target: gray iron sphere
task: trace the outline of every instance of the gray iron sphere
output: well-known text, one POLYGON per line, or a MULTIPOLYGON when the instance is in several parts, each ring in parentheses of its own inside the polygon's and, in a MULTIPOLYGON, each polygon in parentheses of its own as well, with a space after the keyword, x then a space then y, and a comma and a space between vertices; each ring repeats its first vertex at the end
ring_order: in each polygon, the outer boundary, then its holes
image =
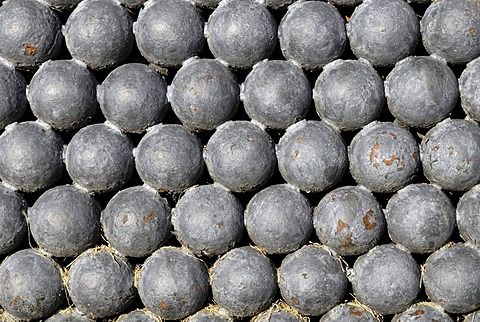
POLYGON ((120 4, 111 0, 82 0, 68 18, 63 30, 67 47, 72 56, 88 65, 91 69, 96 70, 112 68, 118 65, 126 59, 134 47, 135 39, 132 30, 132 26, 133 20, 120 4))
POLYGON ((45 318, 55 312, 64 302, 65 296, 61 273, 61 267, 53 260, 32 249, 25 249, 17 252, 4 259, 0 267, 0 283, 2 287, 0 290, 0 305, 10 314, 19 320, 35 320, 45 318))
POLYGON ((134 151, 136 168, 139 175, 143 182, 157 190, 180 191, 192 186, 199 180, 203 172, 204 166, 204 162, 202 158, 203 147, 199 138, 194 134, 181 125, 173 124, 160 124, 153 127, 149 128, 134 151))
POLYGON ((310 245, 306 245, 285 257, 278 271, 278 281, 281 294, 284 301, 301 314, 310 315, 322 315, 344 299, 347 289, 348 281, 339 258, 331 254, 331 251, 326 246, 310 245))
POLYGON ((204 34, 204 19, 193 4, 182 0, 149 0, 140 11, 138 18, 133 27, 138 48, 140 52, 149 62, 165 67, 178 67, 187 59, 201 53, 203 49, 205 41, 204 34))
POLYGON ((455 64, 464 64, 474 59, 480 55, 480 5, 477 1, 471 0, 438 0, 433 2, 426 10, 420 23, 421 32, 424 46, 428 53, 440 56, 450 63, 455 64))
POLYGON ((423 170, 424 174, 430 182, 437 184, 443 189, 457 191, 464 191, 469 189, 480 182, 480 128, 475 122, 459 119, 446 119, 428 131, 422 140, 420 147, 423 170))
POLYGON ((236 76, 228 68, 218 61, 213 59, 202 59, 194 58, 184 63, 175 75, 174 79, 168 89, 168 98, 173 110, 182 123, 188 128, 195 130, 213 130, 223 123, 233 118, 236 112, 240 102, 240 94, 239 85, 236 76))
POLYGON ((384 244, 375 247, 365 254, 357 258, 352 269, 349 273, 349 278, 352 283, 354 295, 362 304, 366 305, 378 314, 394 314, 399 313, 407 309, 415 300, 420 290, 420 278, 421 280, 420 268, 410 253, 399 247, 391 244, 384 244))
POLYGON ((200 311, 190 316, 186 319, 185 318, 184 322, 234 322, 234 319, 228 316, 225 312, 221 312, 221 311, 218 306, 207 306, 207 307, 200 311))
POLYGON ((45 192, 37 199, 32 207, 28 211, 28 220, 31 233, 34 239, 41 249, 53 256, 58 257, 75 257, 90 247, 94 246, 100 236, 100 206, 96 200, 83 190, 71 185, 62 185, 50 189, 45 192))
POLYGON ((27 89, 27 97, 33 113, 37 118, 58 130, 72 130, 80 128, 90 122, 96 111, 97 107, 96 90, 97 82, 94 75, 85 67, 80 63, 73 60, 58 60, 56 61, 48 61, 42 64, 38 70, 33 76, 27 89))
POLYGON ((239 317, 253 316, 267 308, 273 301, 277 292, 276 271, 271 260, 256 249, 249 246, 235 248, 228 252, 215 262, 211 270, 210 280, 214 302, 227 311, 229 315, 239 317))
POLYGON ((73 182, 88 190, 89 192, 100 193, 112 191, 120 189, 130 178, 133 172, 134 166, 134 161, 132 152, 133 146, 129 138, 116 129, 104 124, 93 124, 79 130, 73 137, 66 148, 65 159, 66 168, 73 182))
POLYGON ((355 135, 350 144, 349 149, 350 172, 357 183, 364 186, 373 192, 386 193, 395 192, 410 183, 417 172, 420 164, 419 147, 412 134, 398 125, 390 122, 372 122, 355 135))
POLYGON ((331 310, 324 314, 320 320, 320 322, 336 322, 340 321, 357 322, 379 322, 380 320, 373 313, 369 308, 363 305, 356 303, 349 302, 349 303, 340 304, 332 308, 331 310))
POLYGON ((277 302, 272 305, 269 309, 259 314, 250 320, 250 322, 305 322, 309 321, 308 319, 303 317, 298 313, 283 302, 277 302))
POLYGON ((385 213, 386 220, 388 229, 388 233, 392 241, 403 246, 409 251, 413 253, 429 253, 435 251, 449 241, 454 231, 456 222, 455 217, 455 208, 448 196, 439 189, 432 185, 426 184, 412 184, 405 187, 392 196, 388 202, 385 213))
POLYGON ((68 272, 67 288, 72 302, 78 311, 84 315, 91 318, 104 318, 119 314, 132 303, 136 295, 136 290, 134 286, 134 275, 131 265, 124 259, 116 255, 106 248, 102 247, 87 250, 77 257, 72 263, 68 272))
POLYGON ((269 57, 275 49, 277 38, 277 26, 274 18, 265 6, 254 0, 223 0, 210 16, 205 28, 205 33, 210 50, 215 57, 225 61, 231 68, 250 68, 256 63, 269 57))
POLYGON ((335 130, 323 121, 300 121, 288 127, 284 135, 280 138, 277 148, 278 167, 283 178, 290 184, 306 192, 316 192, 323 191, 337 184, 341 179, 348 165, 346 146, 339 132, 335 130))
POLYGON ((138 63, 130 63, 121 65, 109 73, 101 85, 97 87, 97 96, 100 107, 106 119, 121 130, 125 132, 142 133, 149 127, 159 123, 164 117, 168 109, 166 93, 167 93, 167 85, 165 79, 152 68, 146 65, 138 63))
POLYGON ((420 38, 420 29, 418 19, 413 9, 403 0, 364 0, 362 4, 356 7, 347 26, 347 33, 352 51, 357 57, 367 59, 373 66, 384 67, 392 66, 398 61, 410 55, 415 49, 420 38))
POLYGON ((474 243, 480 246, 480 185, 476 185, 471 189, 464 194, 460 199, 457 205, 456 212, 456 219, 457 225, 460 235, 465 241, 469 241, 474 243))
POLYGON ((127 313, 123 314, 120 316, 118 318, 115 322, 162 322, 161 319, 150 312, 146 309, 138 309, 127 313))
POLYGON ((144 263, 138 274, 138 290, 141 300, 146 308, 161 318, 168 320, 176 320, 185 318, 199 310, 203 305, 209 293, 207 267, 202 261, 193 256, 184 253, 180 248, 168 247, 163 247, 152 254, 144 263))
POLYGON ((345 49, 347 38, 345 28, 345 23, 339 12, 333 5, 318 1, 306 1, 295 3, 289 7, 287 12, 281 20, 278 31, 278 36, 282 53, 286 59, 295 63, 308 70, 316 70, 338 58, 342 55, 345 49))
POLYGON ((28 230, 25 218, 28 205, 22 195, 0 184, 0 222, 2 223, 0 227, 0 256, 11 252, 21 245, 26 239, 28 230))
POLYGON ((313 222, 317 235, 322 243, 336 251, 340 255, 345 256, 358 255, 366 252, 378 244, 386 227, 385 219, 381 206, 372 194, 364 188, 349 186, 345 186, 333 190, 324 196, 320 201, 313 214, 313 222))
POLYGON ((22 74, 14 69, 14 68, 0 62, 0 97, 3 97, 0 101, 0 130, 3 130, 6 126, 19 120, 24 114, 27 108, 26 87, 26 81, 22 74))
POLYGON ((229 121, 218 127, 216 131, 210 138, 205 148, 205 161, 209 172, 213 180, 224 186, 228 189, 235 192, 242 192, 251 191, 266 184, 274 172, 276 165, 276 161, 274 144, 270 136, 258 126, 248 121, 229 121))
POLYGON ((247 206, 245 212, 245 226, 249 236, 256 245, 268 254, 283 254, 293 252, 305 244, 308 240, 313 230, 312 217, 312 208, 306 197, 289 185, 283 184, 266 187, 252 197, 247 206))
POLYGON ((342 130, 350 131, 359 129, 378 118, 383 108, 385 102, 384 87, 383 81, 374 68, 366 60, 342 60, 338 59, 324 66, 322 73, 317 78, 313 92, 313 97, 317 113, 322 119, 331 123, 342 130))
POLYGON ((478 122, 480 122, 480 95, 477 93, 480 93, 480 82, 477 76, 480 74, 480 57, 467 64, 459 79, 459 88, 461 103, 462 108, 468 116, 478 122))
POLYGON ((413 127, 430 127, 449 116, 455 107, 458 99, 458 87, 457 78, 444 60, 434 56, 429 57, 408 57, 398 62, 395 67, 388 75, 385 84, 385 92, 387 100, 387 105, 390 112, 400 123, 413 127))
POLYGON ((392 322, 454 322, 452 318, 447 315, 442 307, 430 302, 420 302, 411 306, 406 310, 401 313, 397 314, 393 317, 392 322))
POLYGON ((241 87, 240 97, 244 104, 245 111, 251 119, 256 121, 266 127, 276 129, 285 129, 289 126, 298 121, 305 118, 310 106, 312 94, 310 83, 308 79, 301 68, 287 61, 276 60, 272 61, 265 60, 258 63, 253 66, 253 70, 249 73, 241 87))
POLYGON ((74 307, 69 307, 69 308, 59 311, 55 314, 46 319, 45 322, 94 322, 94 320, 85 316, 81 315, 78 311, 76 311, 74 307))
POLYGON ((243 208, 240 202, 234 195, 223 188, 215 185, 205 185, 193 187, 187 190, 178 201, 172 215, 172 220, 175 230, 174 234, 179 242, 197 256, 205 255, 210 256, 220 255, 233 248, 235 244, 239 242, 242 237, 244 228, 243 220, 244 216, 243 212, 243 208))
POLYGON ((17 67, 24 68, 35 68, 43 62, 56 57, 60 52, 63 39, 61 31, 61 22, 58 16, 46 5, 39 1, 31 0, 11 0, 4 2, 0 9, 0 56, 9 61, 17 67))
POLYGON ((428 257, 424 265, 423 282, 427 296, 434 302, 444 308, 447 312, 454 313, 466 313, 480 308, 480 272, 478 268, 480 265, 480 250, 471 244, 463 243, 454 244, 453 243, 445 246, 428 257))
POLYGON ((147 187, 138 186, 136 187, 130 187, 119 192, 110 200, 101 215, 101 222, 104 234, 111 247, 116 250, 124 256, 137 257, 147 257, 161 246, 165 244, 169 239, 171 230, 170 213, 170 208, 166 199, 162 198, 158 193, 147 187))
POLYGON ((64 166, 62 160, 63 142, 61 138, 57 133, 45 126, 37 122, 27 121, 26 122, 16 123, 6 128, 0 137, 0 177, 2 181, 19 190, 26 192, 32 192, 45 190, 51 187, 62 177, 64 170, 64 166))

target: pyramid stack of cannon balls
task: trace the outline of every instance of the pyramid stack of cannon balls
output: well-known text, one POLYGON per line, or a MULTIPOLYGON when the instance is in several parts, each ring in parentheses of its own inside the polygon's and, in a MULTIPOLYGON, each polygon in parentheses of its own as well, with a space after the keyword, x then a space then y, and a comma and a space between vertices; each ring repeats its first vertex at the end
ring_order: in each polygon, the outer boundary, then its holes
POLYGON ((48 321, 63 322, 480 322, 480 0, 0 0, 0 322, 48 321))

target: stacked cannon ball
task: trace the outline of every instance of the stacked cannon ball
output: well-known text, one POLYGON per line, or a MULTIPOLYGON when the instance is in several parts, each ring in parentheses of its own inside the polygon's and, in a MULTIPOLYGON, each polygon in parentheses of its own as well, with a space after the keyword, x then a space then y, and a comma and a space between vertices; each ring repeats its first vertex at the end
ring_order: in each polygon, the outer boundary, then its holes
POLYGON ((89 322, 93 321, 144 322, 178 321, 187 322, 390 322, 480 322, 480 0, 0 0, 0 321, 89 322))

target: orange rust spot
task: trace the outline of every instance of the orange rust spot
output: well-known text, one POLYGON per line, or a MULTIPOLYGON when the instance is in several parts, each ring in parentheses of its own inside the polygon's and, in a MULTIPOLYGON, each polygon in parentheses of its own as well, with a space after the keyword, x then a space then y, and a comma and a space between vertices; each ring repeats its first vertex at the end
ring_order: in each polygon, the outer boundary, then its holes
POLYGON ((412 154, 412 158, 415 160, 417 160, 417 152, 413 152, 412 154))
POLYGON ((411 316, 417 316, 422 315, 424 314, 424 310, 419 309, 414 312, 409 314, 411 316))
POLYGON ((435 151, 437 151, 441 148, 438 146, 434 146, 433 149, 435 151))
POLYGON ((166 301, 161 301, 160 303, 160 307, 162 310, 166 310, 167 309, 167 305, 166 301))
POLYGON ((364 89, 367 89, 368 88, 368 84, 366 83, 364 83, 363 86, 364 89))
POLYGON ((383 163, 388 166, 391 166, 395 160, 400 160, 400 159, 397 155, 393 155, 390 159, 386 160, 385 158, 383 161, 383 163))
POLYGON ((371 209, 369 209, 366 213, 362 218, 362 219, 365 229, 369 230, 373 230, 377 225, 377 223, 375 222, 370 222, 370 217, 374 215, 374 211, 371 209))
POLYGON ((463 168, 459 165, 455 165, 457 166, 455 167, 457 171, 461 171, 462 169, 463 168))
POLYGON ((9 304, 14 305, 15 305, 23 299, 18 295, 11 301, 11 303, 9 304))
POLYGON ((472 36, 474 36, 476 32, 475 28, 474 27, 470 27, 468 30, 468 33, 472 36))
POLYGON ((449 154, 453 154, 455 150, 453 146, 449 146, 447 149, 449 152, 449 154))
POLYGON ((392 132, 389 132, 389 133, 395 141, 396 139, 397 141, 397 136, 392 132))
POLYGON ((379 163, 375 162, 374 164, 373 162, 373 166, 376 168, 380 167, 379 166, 379 163))
POLYGON ((144 216, 143 220, 145 221, 143 222, 149 223, 151 219, 157 216, 157 213, 153 211, 152 211, 150 215, 144 216))
POLYGON ((123 215, 122 222, 123 224, 127 223, 128 219, 128 215, 124 214, 126 215, 123 215))
POLYGON ((349 18, 351 17, 345 16, 345 19, 347 23, 349 23, 351 19, 349 18))
POLYGON ((376 151, 379 149, 380 145, 378 141, 377 141, 373 147, 371 149, 369 157, 370 162, 372 162, 374 157, 376 156, 376 151))
POLYGON ((337 229, 335 233, 336 234, 340 233, 343 229, 348 227, 348 224, 343 221, 339 219, 338 222, 337 229))
POLYGON ((247 139, 249 142, 253 142, 254 140, 253 136, 251 134, 247 134, 247 139))
POLYGON ((217 223, 217 227, 220 228, 224 227, 223 226, 223 223, 217 223))
POLYGON ((24 49, 24 55, 29 56, 34 56, 37 52, 37 48, 29 44, 25 44, 23 45, 24 49))
POLYGON ((296 142, 300 144, 303 143, 304 139, 303 137, 299 137, 299 139, 298 137, 296 141, 298 141, 296 142))
POLYGON ((349 310, 349 314, 355 316, 359 317, 364 315, 364 312, 353 307, 352 306, 349 310))
POLYGON ((293 297, 290 299, 293 305, 299 305, 299 301, 294 297, 293 297))
POLYGON ((331 200, 334 201, 336 200, 336 194, 332 194, 331 196, 331 200))
POLYGON ((339 245, 339 247, 347 249, 355 248, 356 247, 352 242, 352 233, 348 233, 345 238, 339 245))
POLYGON ((299 150, 295 150, 294 154, 292 156, 292 160, 297 160, 295 159, 299 156, 300 152, 299 150))

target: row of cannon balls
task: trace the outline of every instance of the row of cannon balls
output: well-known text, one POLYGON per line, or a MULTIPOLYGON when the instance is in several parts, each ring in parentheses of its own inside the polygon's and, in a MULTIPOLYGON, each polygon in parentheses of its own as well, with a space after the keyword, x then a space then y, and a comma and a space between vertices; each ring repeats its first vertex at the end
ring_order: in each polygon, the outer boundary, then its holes
MULTIPOLYGON (((137 291, 146 310, 131 313, 143 321, 186 318, 190 321, 232 321, 231 316, 250 317, 268 308, 275 298, 278 287, 284 302, 253 319, 266 322, 274 318, 304 322, 303 315, 322 316, 321 321, 378 321, 378 314, 398 314, 393 321, 423 318, 453 321, 446 313, 468 313, 480 307, 480 260, 478 228, 480 167, 480 101, 478 97, 479 54, 480 6, 474 0, 434 1, 420 23, 411 8, 402 0, 329 1, 337 5, 358 5, 347 26, 335 8, 320 1, 300 1, 289 8, 279 27, 280 46, 287 61, 261 61, 270 55, 277 43, 277 23, 260 3, 248 0, 224 0, 209 18, 205 32, 210 51, 217 59, 189 58, 201 53, 204 43, 204 20, 192 4, 182 0, 123 1, 122 5, 144 6, 135 24, 119 4, 109 0, 45 0, 56 9, 73 10, 64 28, 67 48, 74 59, 46 61, 58 56, 62 37, 59 17, 39 0, 9 0, 0 7, 0 88, 2 96, 0 150, 0 205, 3 213, 0 254, 11 254, 26 240, 27 226, 40 250, 23 249, 5 258, 0 267, 0 303, 7 319, 40 319, 52 315, 65 302, 65 289, 76 308, 50 318, 83 320, 117 316, 135 300, 137 291), (91 71, 118 66, 130 53, 135 43, 146 60, 164 68, 180 67, 169 87, 155 69, 142 64, 124 64, 113 70, 99 87, 91 71), (326 192, 340 181, 348 168, 360 187, 343 186, 326 193, 314 211, 302 192, 326 192), (145 185, 120 190, 102 210, 93 195, 122 189, 135 168, 145 185), (312 91, 315 108, 322 121, 303 121, 311 104, 312 88, 302 69, 323 69, 312 91), (311 35, 295 36, 298 29, 316 31, 321 20, 330 28, 312 50, 311 35), (173 210, 157 191, 185 191, 173 210), (456 106, 459 93, 468 120, 446 119, 456 106), (438 37, 443 22, 456 18, 458 30, 447 37, 438 37), (44 191, 29 210, 24 199, 16 190, 27 192, 44 191), (230 68, 254 68, 240 87, 230 68), (244 209, 233 193, 259 190, 244 209), (169 104, 183 125, 161 124, 169 104), (467 191, 456 208, 442 190, 467 191), (420 145, 405 127, 430 128, 420 145), (280 173, 287 183, 264 188, 278 165, 280 173), (409 57, 419 41, 421 32, 428 57, 409 57), (468 64, 458 83, 447 63, 468 64), (204 148, 193 131, 216 130, 204 148), (265 128, 287 130, 276 147, 265 128), (383 211, 372 193, 394 193, 383 211), (242 237, 244 228, 257 247, 233 247, 242 237), (28 85, 16 68, 39 68, 28 85), (77 257, 66 272, 51 257, 77 257), (252 122, 232 121, 241 102, 252 122), (16 123, 26 111, 27 100, 38 121, 16 123), (205 164, 215 184, 194 186, 204 171, 205 164), (373 67, 391 66, 397 63, 384 83, 373 67), (377 122, 385 103, 397 122, 377 122), (287 254, 277 271, 265 254, 287 254), (338 60, 346 48, 347 38, 358 60, 338 60), (410 184, 421 166, 430 184, 410 184), (89 125, 99 104, 107 123, 89 125), (198 257, 222 255, 209 271, 198 257), (180 16, 177 27, 159 34, 163 22, 180 16), (56 131, 77 131, 66 148, 56 131), (342 304, 350 280, 357 303, 342 304), (125 133, 145 133, 135 150, 125 133), (203 306, 210 290, 217 307, 205 309, 188 318, 203 306), (340 132, 359 130, 347 149, 340 132), (136 271, 124 256, 148 258, 136 271), (415 303, 422 282, 431 303, 415 303), (408 252, 430 254, 421 268, 408 252), (339 256, 358 256, 352 269, 346 269, 339 256), (52 187, 63 177, 64 167, 75 184, 52 187), (172 228, 183 249, 166 246, 172 228), (456 225, 465 243, 449 244, 456 225), (305 244, 314 230, 323 245, 305 244), (96 245, 101 229, 111 248, 96 245), (385 230, 394 243, 377 246, 385 230), (92 14, 108 17, 106 24, 91 18, 92 14), (188 35, 174 34, 173 30, 188 30, 188 35)), ((285 8, 292 0, 268 0, 264 3, 274 9, 285 8)), ((195 0, 197 6, 217 7, 219 0, 195 0)), ((465 321, 476 322, 479 316, 473 312, 465 321)))
MULTIPOLYGON (((104 0, 19 0, 5 1, 0 10, 0 55, 17 67, 36 68, 42 63, 59 55, 63 39, 70 54, 94 70, 112 68, 122 63, 132 51, 136 44, 142 56, 151 63, 167 68, 178 68, 188 58, 202 54, 206 42, 212 55, 234 68, 251 68, 254 64, 267 58, 274 52, 278 40, 284 57, 308 70, 316 70, 342 56, 348 44, 356 56, 367 60, 376 67, 387 67, 412 54, 421 39, 428 54, 436 54, 452 64, 465 64, 480 55, 480 9, 476 0, 447 0, 435 1, 428 7, 420 22, 411 6, 403 0, 330 0, 333 4, 356 6, 347 24, 334 5, 320 1, 268 0, 226 0, 222 1, 196 0, 192 2, 181 0, 120 1, 104 0), (59 18, 48 6, 62 10, 73 10, 63 27, 59 18), (283 9, 289 7, 278 26, 273 15, 267 8, 283 9), (135 22, 121 4, 129 6, 142 7, 135 22), (206 21, 196 6, 215 8, 206 21)), ((408 2, 428 4, 430 0, 409 0, 408 2)))

